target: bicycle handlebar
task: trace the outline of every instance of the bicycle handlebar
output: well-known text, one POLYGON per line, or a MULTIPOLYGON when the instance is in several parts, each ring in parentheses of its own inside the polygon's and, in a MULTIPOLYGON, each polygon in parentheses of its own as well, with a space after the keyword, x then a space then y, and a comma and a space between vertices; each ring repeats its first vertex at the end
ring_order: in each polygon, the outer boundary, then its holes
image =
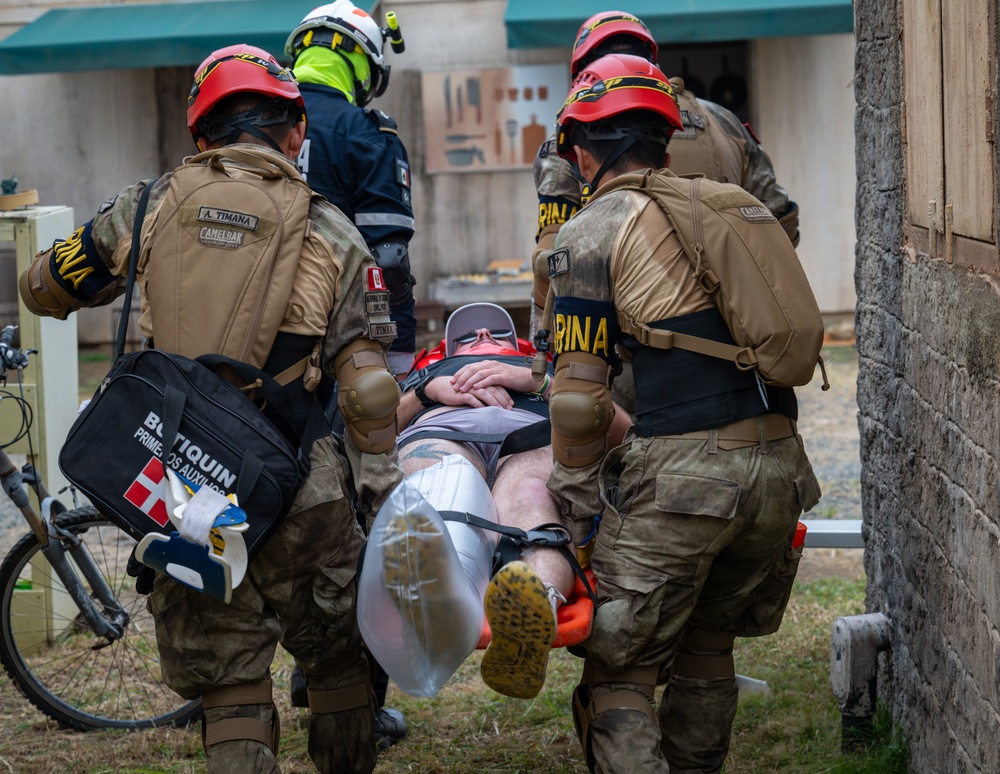
POLYGON ((24 351, 13 346, 14 337, 17 331, 18 327, 14 325, 7 325, 0 332, 0 370, 13 369, 22 369, 28 365, 28 356, 24 351))

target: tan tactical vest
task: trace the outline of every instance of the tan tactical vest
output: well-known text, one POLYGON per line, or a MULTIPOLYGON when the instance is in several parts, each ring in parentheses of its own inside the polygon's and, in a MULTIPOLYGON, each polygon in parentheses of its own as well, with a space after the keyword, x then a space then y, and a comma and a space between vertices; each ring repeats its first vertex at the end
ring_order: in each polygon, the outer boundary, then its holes
POLYGON ((148 218, 137 272, 143 298, 141 325, 144 334, 154 338, 156 348, 193 358, 204 353, 217 353, 262 367, 288 310, 289 299, 307 232, 311 192, 291 162, 272 154, 237 148, 224 148, 191 156, 170 178, 168 191, 154 214, 148 218))
POLYGON ((696 98, 694 94, 684 90, 683 79, 672 77, 671 82, 675 87, 684 127, 683 131, 675 131, 667 148, 671 156, 670 169, 679 176, 701 174, 712 180, 740 185, 742 181, 745 152, 739 141, 726 133, 712 118, 711 114, 696 98))

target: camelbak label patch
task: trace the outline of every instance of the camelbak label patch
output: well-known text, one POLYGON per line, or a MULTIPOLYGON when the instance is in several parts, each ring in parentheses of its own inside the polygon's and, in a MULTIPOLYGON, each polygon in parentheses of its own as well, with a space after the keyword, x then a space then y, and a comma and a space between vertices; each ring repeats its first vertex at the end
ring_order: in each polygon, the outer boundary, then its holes
POLYGON ((197 220, 207 222, 217 223, 240 227, 252 231, 256 231, 259 225, 260 219, 256 216, 244 213, 206 206, 201 206, 198 211, 197 220))
POLYGON ((204 246, 232 249, 242 247, 246 232, 223 228, 203 227, 199 230, 198 241, 204 246))
POLYGON ((765 207, 761 206, 742 206, 738 208, 745 221, 753 223, 772 222, 776 220, 772 213, 765 207))

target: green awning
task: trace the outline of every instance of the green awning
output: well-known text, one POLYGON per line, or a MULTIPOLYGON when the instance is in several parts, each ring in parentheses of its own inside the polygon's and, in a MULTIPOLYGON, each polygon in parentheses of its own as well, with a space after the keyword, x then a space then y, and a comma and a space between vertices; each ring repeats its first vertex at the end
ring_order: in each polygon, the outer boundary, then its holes
MULTIPOLYGON (((286 37, 308 12, 319 4, 316 0, 215 0, 208 2, 159 3, 52 9, 0 42, 0 74, 19 74, 171 66, 196 66, 215 49, 237 43, 248 43, 265 49, 281 59, 286 37)), ((359 3, 360 7, 370 8, 374 3, 359 3)))
POLYGON ((624 10, 641 18, 649 27, 658 42, 711 42, 773 37, 844 33, 853 32, 853 10, 851 0, 630 0, 617 4, 599 0, 579 0, 575 2, 539 2, 535 0, 508 0, 505 16, 508 46, 514 48, 570 47, 582 22, 593 14, 610 8, 624 10))

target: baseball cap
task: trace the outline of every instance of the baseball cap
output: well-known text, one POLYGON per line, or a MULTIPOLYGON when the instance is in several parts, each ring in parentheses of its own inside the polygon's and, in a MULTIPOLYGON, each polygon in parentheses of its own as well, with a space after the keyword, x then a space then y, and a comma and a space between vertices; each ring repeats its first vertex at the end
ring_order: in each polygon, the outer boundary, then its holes
POLYGON ((456 348, 454 339, 472 331, 484 328, 491 330, 500 330, 511 331, 512 337, 510 343, 512 349, 517 349, 516 332, 512 319, 506 310, 496 304, 485 302, 478 302, 465 305, 455 310, 448 319, 445 332, 445 356, 451 356, 456 348))

